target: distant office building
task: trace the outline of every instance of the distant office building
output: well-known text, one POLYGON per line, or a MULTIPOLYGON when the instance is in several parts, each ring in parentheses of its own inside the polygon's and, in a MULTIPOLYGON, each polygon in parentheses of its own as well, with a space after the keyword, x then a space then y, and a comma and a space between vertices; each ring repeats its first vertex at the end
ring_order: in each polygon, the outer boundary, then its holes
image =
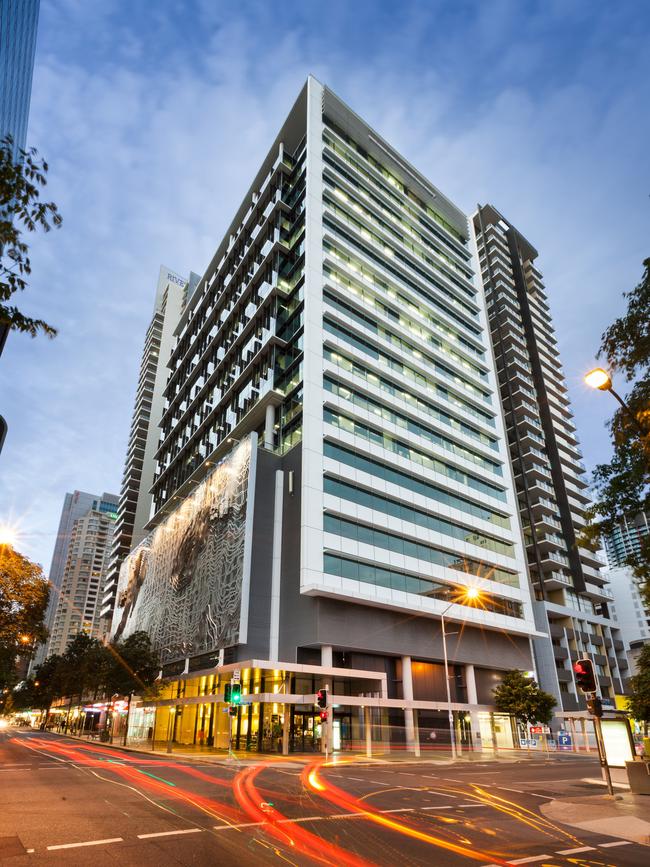
MULTIPOLYGON (((25 148, 31 93, 40 0, 0 0, 0 140, 11 134, 16 149, 25 148)), ((8 428, 6 420, 0 414, 0 452, 5 440, 8 428)), ((0 322, 0 352, 1 356, 9 331, 8 326, 0 322)))
POLYGON ((92 508, 74 522, 70 538, 64 570, 47 647, 47 655, 64 653, 69 643, 81 631, 93 637, 99 637, 99 613, 104 581, 106 576, 115 519, 115 512, 108 513, 97 508, 92 508))
POLYGON ((323 727, 312 697, 317 688, 330 684, 332 744, 348 745, 362 736, 426 744, 435 728, 449 742, 445 684, 449 684, 457 743, 487 743, 509 738, 510 726, 492 724, 493 689, 505 669, 532 669, 530 638, 536 631, 485 309, 466 215, 326 87, 309 78, 181 316, 170 361, 153 489, 154 512, 147 535, 122 564, 113 629, 115 638, 146 628, 162 658, 166 694, 155 720, 138 722, 183 743, 227 743, 228 717, 219 711, 224 686, 237 670, 242 677, 243 706, 232 721, 235 745, 276 750, 281 729, 284 749, 315 749, 323 727))
POLYGON ((614 612, 615 618, 628 650, 630 646, 639 642, 650 640, 650 610, 644 603, 638 584, 630 567, 622 566, 608 570, 607 575, 613 595, 614 612))
POLYGON ((35 53, 40 0, 0 0, 0 139, 4 139, 8 134, 12 136, 16 148, 24 148, 26 141, 35 53))
POLYGON ((191 274, 190 281, 163 266, 160 270, 156 292, 153 315, 146 332, 128 444, 117 517, 113 538, 110 561, 101 606, 101 615, 105 632, 110 629, 120 568, 123 560, 133 547, 139 544, 145 534, 144 528, 151 516, 152 504, 151 489, 154 479, 155 453, 159 445, 160 430, 158 424, 164 410, 164 391, 168 374, 167 364, 174 344, 174 332, 187 296, 198 281, 198 275, 191 274))
POLYGON ((621 635, 607 608, 612 598, 599 556, 580 546, 577 537, 585 522, 585 511, 590 503, 582 460, 543 280, 535 263, 538 253, 525 237, 491 205, 480 207, 473 219, 489 318, 521 520, 525 538, 530 576, 536 599, 536 618, 538 630, 550 633, 551 640, 534 641, 538 672, 543 688, 556 695, 567 713, 585 706, 576 688, 571 663, 580 656, 589 655, 595 664, 602 697, 612 700, 620 692, 628 668, 621 635))
POLYGON ((605 535, 603 539, 609 564, 612 568, 628 566, 628 558, 633 557, 639 553, 642 539, 650 533, 650 520, 648 513, 640 512, 632 518, 622 518, 612 532, 605 535))
MULTIPOLYGON (((79 491, 65 494, 52 560, 48 577, 50 588, 50 597, 45 619, 46 626, 51 633, 60 594, 75 522, 91 510, 95 510, 114 518, 117 517, 118 496, 106 493, 96 495, 79 491)), ((35 656, 35 663, 42 661, 47 653, 47 643, 38 649, 35 656)))

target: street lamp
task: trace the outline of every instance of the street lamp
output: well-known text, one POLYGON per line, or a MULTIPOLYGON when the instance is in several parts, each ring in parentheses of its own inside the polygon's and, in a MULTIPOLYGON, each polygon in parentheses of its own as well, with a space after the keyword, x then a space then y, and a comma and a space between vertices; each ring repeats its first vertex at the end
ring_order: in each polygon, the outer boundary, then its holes
POLYGON ((451 705, 451 698, 446 638, 445 621, 445 616, 451 607, 461 601, 478 601, 480 597, 480 591, 474 587, 467 587, 463 589, 462 596, 458 599, 451 601, 441 614, 441 623, 446 689, 447 704, 451 746, 452 759, 456 759, 456 744, 454 726, 453 713, 451 705))
POLYGON ((602 368, 594 368, 584 376, 585 383, 592 388, 604 391, 609 391, 619 403, 627 417, 634 425, 642 437, 647 435, 638 419, 618 393, 613 389, 611 376, 607 371, 602 368))

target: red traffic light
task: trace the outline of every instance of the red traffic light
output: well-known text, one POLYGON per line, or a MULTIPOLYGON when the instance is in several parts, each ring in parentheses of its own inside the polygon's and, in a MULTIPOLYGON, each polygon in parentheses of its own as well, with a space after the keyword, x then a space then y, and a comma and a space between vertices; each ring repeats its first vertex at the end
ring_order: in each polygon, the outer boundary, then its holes
POLYGON ((326 722, 328 718, 328 713, 326 710, 322 710, 319 715, 322 722, 326 722))
POLYGON ((316 704, 321 708, 326 708, 328 703, 328 696, 327 689, 320 689, 316 695, 316 704))
POLYGON ((584 693, 595 693, 597 690, 594 670, 592 661, 587 658, 583 658, 576 661, 573 666, 575 676, 576 686, 584 693))

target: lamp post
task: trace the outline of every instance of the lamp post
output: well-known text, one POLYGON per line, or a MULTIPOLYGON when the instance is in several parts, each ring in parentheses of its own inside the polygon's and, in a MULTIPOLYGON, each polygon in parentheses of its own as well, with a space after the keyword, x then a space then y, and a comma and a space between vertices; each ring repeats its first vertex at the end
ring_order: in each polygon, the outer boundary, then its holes
POLYGON ((643 437, 647 434, 637 417, 617 392, 613 389, 611 376, 607 371, 602 368, 594 368, 584 376, 585 383, 592 388, 604 391, 609 391, 618 402, 629 420, 633 423, 639 434, 643 437))
MULTIPOLYGON (((456 747, 453 713, 451 705, 450 677, 449 674, 447 649, 445 623, 445 616, 452 606, 459 603, 460 600, 453 600, 444 610, 441 614, 441 625, 443 649, 448 716, 450 735, 452 759, 455 759, 457 754, 456 747)), ((475 587, 468 587, 463 590, 461 599, 469 601, 478 600, 480 596, 480 592, 475 587)))

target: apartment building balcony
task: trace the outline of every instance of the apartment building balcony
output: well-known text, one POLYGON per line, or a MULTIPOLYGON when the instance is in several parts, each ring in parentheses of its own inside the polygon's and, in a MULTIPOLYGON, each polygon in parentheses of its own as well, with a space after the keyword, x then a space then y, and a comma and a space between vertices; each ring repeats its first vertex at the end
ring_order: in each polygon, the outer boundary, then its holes
MULTIPOLYGON (((540 563, 545 575, 551 572, 556 572, 560 573, 563 568, 567 569, 571 567, 567 556, 557 549, 551 549, 542 553, 540 559, 540 563)), ((564 581, 559 581, 563 585, 568 583, 564 581)))
POLYGON ((560 521, 550 513, 544 510, 540 513, 538 517, 534 519, 534 525, 536 533, 553 532, 562 531, 562 526, 560 521))
MULTIPOLYGON (((572 587, 573 583, 570 576, 557 570, 553 570, 548 572, 544 572, 543 575, 544 584, 549 590, 560 589, 564 587, 572 587)), ((564 634, 563 630, 559 627, 555 627, 558 631, 556 637, 560 637, 564 634)))
POLYGON ((580 558, 583 564, 590 566, 597 570, 601 568, 605 565, 604 563, 597 553, 583 547, 579 547, 578 550, 580 558))
POLYGON ((553 650, 554 656, 556 660, 568 660, 569 656, 568 648, 560 645, 553 645, 553 650))
POLYGON ((604 598, 610 600, 614 599, 612 591, 605 587, 598 586, 587 581, 585 581, 585 589, 582 593, 595 601, 599 601, 604 598))

